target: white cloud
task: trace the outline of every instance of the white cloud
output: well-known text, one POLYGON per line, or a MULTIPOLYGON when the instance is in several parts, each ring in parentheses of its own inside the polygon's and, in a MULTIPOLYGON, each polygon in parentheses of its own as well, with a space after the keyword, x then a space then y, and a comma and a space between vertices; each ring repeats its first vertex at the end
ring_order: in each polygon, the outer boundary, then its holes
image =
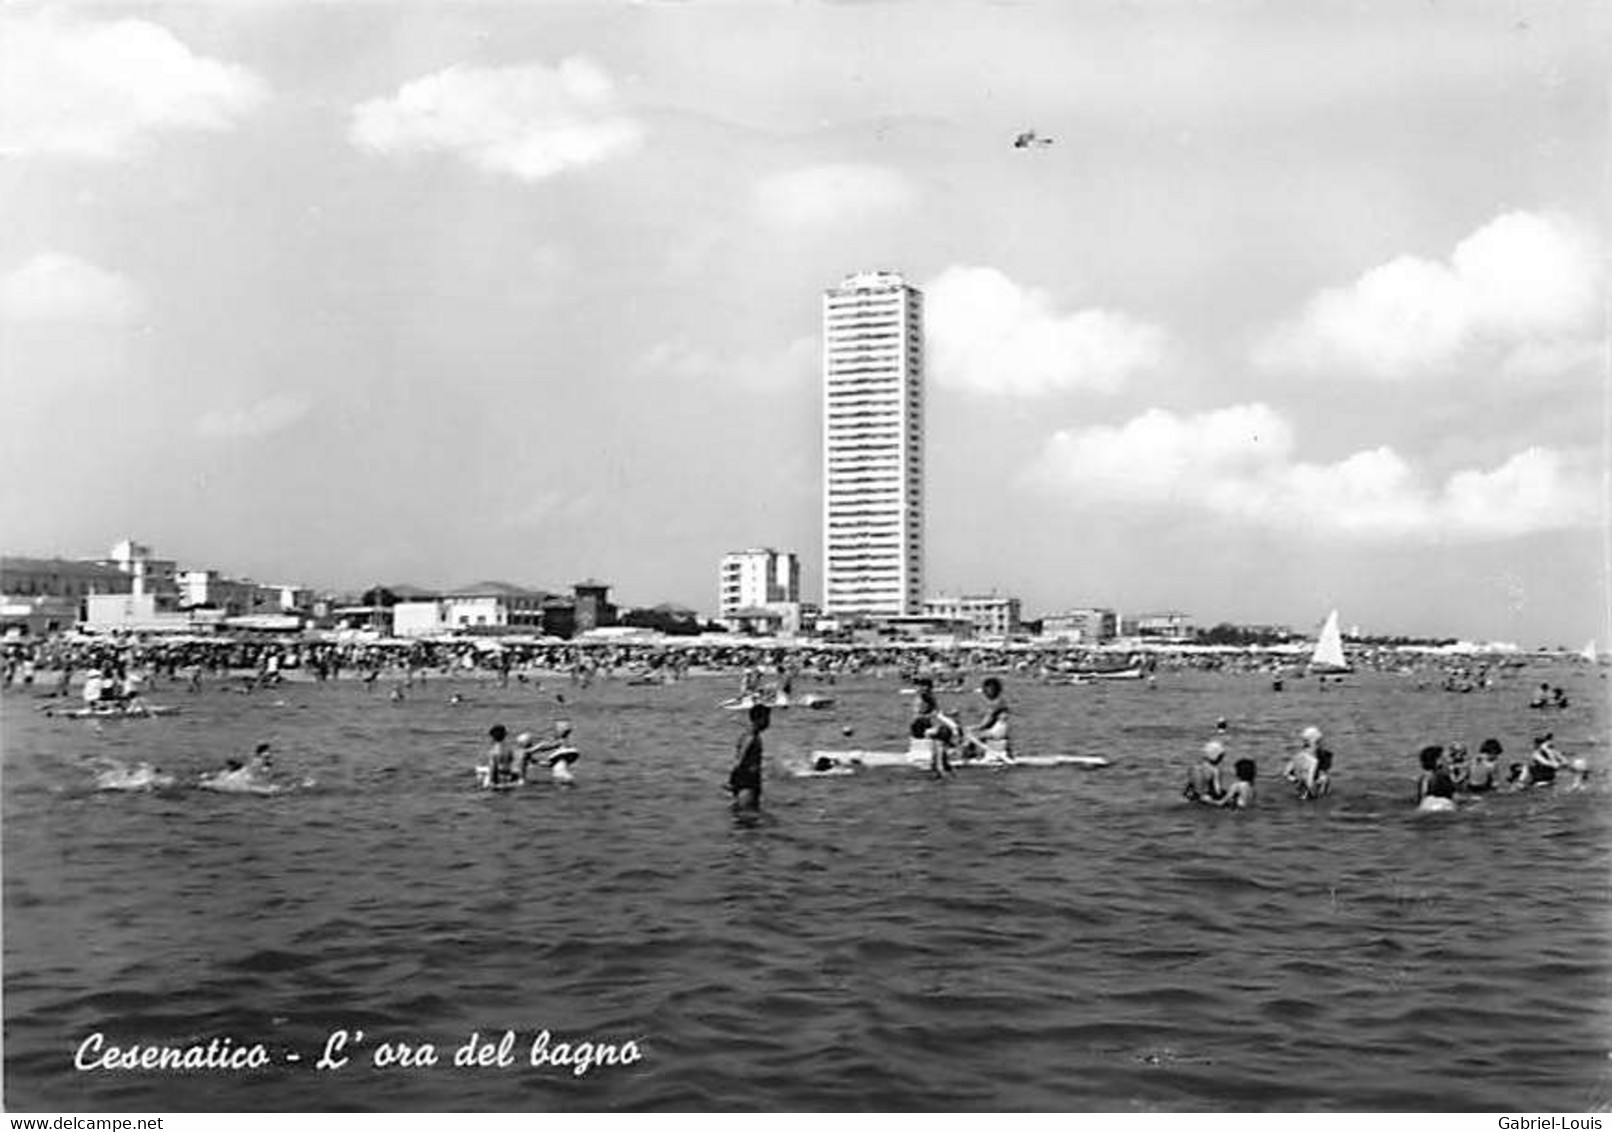
POLYGON ((0 16, 0 154, 48 153, 95 159, 122 157, 140 135, 161 129, 226 130, 262 103, 268 94, 264 83, 247 68, 197 55, 162 26, 132 17, 108 22, 83 22, 47 14, 0 16))
POLYGON ((1058 312, 1047 292, 1019 285, 994 268, 953 266, 925 286, 925 321, 929 368, 939 383, 980 393, 1035 396, 1075 389, 1115 391, 1136 374, 1157 368, 1165 360, 1166 336, 1160 328, 1119 312, 1098 309, 1058 312))
POLYGON ((137 313, 140 302, 135 288, 125 277, 65 254, 49 252, 39 254, 0 279, 0 316, 13 321, 92 323, 113 324, 127 321, 137 313))
POLYGON ((1501 538, 1595 524, 1599 517, 1599 488, 1592 461, 1537 447, 1514 455, 1493 470, 1463 470, 1434 485, 1391 448, 1365 450, 1328 465, 1294 460, 1297 441, 1289 423, 1269 407, 1255 403, 1187 417, 1154 408, 1123 425, 1060 431, 1051 437, 1028 473, 1030 480, 1090 506, 1181 506, 1239 522, 1320 537, 1435 541, 1501 538))
POLYGON ((681 338, 660 342, 640 358, 640 367, 645 373, 665 375, 688 381, 713 380, 724 384, 763 390, 776 390, 800 383, 816 372, 821 363, 820 345, 816 337, 802 337, 772 351, 723 355, 697 346, 681 338))
POLYGON ((753 191, 754 208, 766 221, 791 226, 807 226, 854 221, 911 203, 916 194, 909 182, 897 171, 877 166, 853 164, 824 164, 772 175, 758 181, 753 191))
POLYGON ((1370 270, 1352 284, 1318 293, 1298 314, 1265 337, 1255 350, 1255 363, 1266 369, 1346 373, 1388 380, 1444 373, 1476 351, 1500 352, 1503 368, 1518 375, 1547 376, 1541 363, 1573 364, 1587 338, 1593 338, 1602 297, 1603 274, 1594 236, 1567 218, 1515 212, 1500 216, 1458 243, 1447 263, 1406 256, 1370 270))
POLYGON ((236 439, 265 436, 282 430, 302 419, 312 407, 311 401, 305 397, 289 394, 278 394, 259 401, 243 409, 208 412, 197 423, 197 432, 206 437, 236 439))
POLYGON ((452 67, 404 84, 393 97, 368 100, 354 108, 349 137, 358 148, 378 154, 445 153, 457 155, 484 173, 508 175, 529 183, 618 156, 635 148, 643 135, 638 123, 619 109, 610 77, 588 59, 573 56, 552 69, 536 64, 492 68, 452 67))

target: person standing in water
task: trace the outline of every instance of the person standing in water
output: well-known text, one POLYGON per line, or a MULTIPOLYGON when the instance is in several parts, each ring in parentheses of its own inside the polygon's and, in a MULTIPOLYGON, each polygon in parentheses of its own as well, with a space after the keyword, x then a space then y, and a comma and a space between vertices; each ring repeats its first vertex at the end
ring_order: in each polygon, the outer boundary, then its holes
POLYGON ((1292 757, 1284 771, 1284 777, 1293 783, 1299 797, 1305 800, 1317 798, 1329 789, 1329 775, 1332 758, 1331 753, 1321 745, 1322 733, 1318 727, 1308 726, 1301 733, 1302 746, 1298 752, 1292 757))
POLYGON ((1473 766, 1468 775, 1465 788, 1469 793, 1485 793, 1496 789, 1495 775, 1497 758, 1503 754, 1503 747, 1497 739, 1491 737, 1484 740, 1480 746, 1473 766))
POLYGON ((728 788, 733 797, 734 808, 740 810, 759 810, 762 790, 762 735, 770 725, 771 709, 765 705, 755 704, 748 709, 748 729, 737 741, 737 762, 729 776, 728 788))
POLYGON ((1216 805, 1223 804, 1225 792, 1221 780, 1221 765, 1225 752, 1224 745, 1218 740, 1210 740, 1204 746, 1202 759, 1189 770, 1188 780, 1183 795, 1190 801, 1216 805))
POLYGON ((492 741, 488 751, 489 785, 493 787, 513 784, 518 781, 515 773, 513 752, 507 741, 507 730, 501 723, 490 727, 488 734, 492 741))
POLYGON ((1255 799, 1254 783, 1257 769, 1255 761, 1250 758, 1243 758, 1236 761, 1234 768, 1235 778, 1231 788, 1217 804, 1225 808, 1242 809, 1253 807, 1255 799))

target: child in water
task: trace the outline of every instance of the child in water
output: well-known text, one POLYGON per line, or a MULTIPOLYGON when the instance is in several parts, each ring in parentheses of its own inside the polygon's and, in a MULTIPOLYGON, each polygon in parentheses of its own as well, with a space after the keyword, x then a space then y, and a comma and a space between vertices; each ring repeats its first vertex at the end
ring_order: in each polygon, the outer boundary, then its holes
POLYGON ((738 761, 730 773, 728 788, 733 797, 734 808, 740 810, 759 810, 762 790, 762 734, 770 724, 770 707, 760 704, 750 706, 748 713, 749 729, 739 739, 737 745, 738 761))
POLYGON ((1243 758, 1236 761, 1234 768, 1235 779, 1230 789, 1218 804, 1226 808, 1241 809, 1253 807, 1255 799, 1254 784, 1257 770, 1255 760, 1248 758, 1243 758))

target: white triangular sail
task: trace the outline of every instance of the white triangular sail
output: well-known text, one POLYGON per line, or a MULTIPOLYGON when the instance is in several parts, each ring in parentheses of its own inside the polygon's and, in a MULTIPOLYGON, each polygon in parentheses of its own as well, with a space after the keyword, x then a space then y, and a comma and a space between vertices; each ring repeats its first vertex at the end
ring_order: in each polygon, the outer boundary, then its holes
POLYGON ((1310 668, 1319 671, 1348 671, 1348 665, 1344 654, 1337 610, 1332 610, 1329 615, 1320 633, 1311 661, 1310 668))
POLYGON ((1594 664, 1598 659, 1595 641, 1591 639, 1580 652, 1580 657, 1594 664))

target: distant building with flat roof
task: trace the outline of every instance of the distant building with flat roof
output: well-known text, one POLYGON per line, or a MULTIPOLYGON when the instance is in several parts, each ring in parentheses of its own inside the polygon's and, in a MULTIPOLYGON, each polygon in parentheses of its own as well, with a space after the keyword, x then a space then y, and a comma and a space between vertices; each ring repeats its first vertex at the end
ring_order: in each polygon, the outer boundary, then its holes
POLYGON ((1069 610, 1043 616, 1041 636, 1048 639, 1061 640, 1074 644, 1096 644, 1117 637, 1119 629, 1117 614, 1112 609, 1086 608, 1069 610))
POLYGON ((924 617, 968 623, 979 636, 1010 637, 1022 632, 1020 598, 993 594, 983 595, 965 595, 931 597, 924 602, 924 617))

